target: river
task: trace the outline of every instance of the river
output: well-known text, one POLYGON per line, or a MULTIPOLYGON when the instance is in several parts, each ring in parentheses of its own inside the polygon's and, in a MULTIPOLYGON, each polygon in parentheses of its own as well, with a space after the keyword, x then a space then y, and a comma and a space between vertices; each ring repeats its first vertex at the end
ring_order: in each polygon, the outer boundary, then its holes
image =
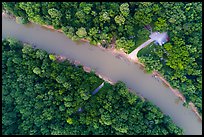
POLYGON ((49 53, 55 53, 66 57, 73 60, 78 60, 83 65, 90 67, 100 73, 116 81, 120 80, 126 83, 127 87, 132 89, 160 108, 163 113, 170 116, 175 123, 184 130, 184 134, 193 135, 202 135, 202 122, 198 120, 198 118, 194 112, 189 108, 184 107, 181 101, 178 101, 178 97, 175 96, 168 87, 165 87, 162 82, 158 81, 149 74, 144 73, 144 71, 140 69, 139 65, 134 63, 127 60, 121 60, 116 57, 109 51, 105 51, 102 49, 91 45, 87 43, 76 43, 69 39, 62 33, 52 30, 47 29, 41 26, 34 24, 29 24, 25 25, 17 24, 15 21, 2 16, 2 38, 9 36, 14 37, 24 42, 33 43, 36 45, 36 48, 44 49, 49 53))

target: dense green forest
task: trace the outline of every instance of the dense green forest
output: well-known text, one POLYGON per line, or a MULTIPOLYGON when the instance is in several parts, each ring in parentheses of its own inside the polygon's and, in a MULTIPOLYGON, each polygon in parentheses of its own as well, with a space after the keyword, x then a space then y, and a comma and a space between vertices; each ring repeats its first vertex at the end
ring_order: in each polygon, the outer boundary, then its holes
POLYGON ((157 70, 167 79, 174 88, 178 88, 186 98, 187 102, 192 101, 198 109, 201 114, 202 112, 202 81, 201 77, 202 63, 202 52, 201 48, 202 42, 201 32, 202 24, 202 2, 196 2, 192 3, 188 2, 129 2, 125 3, 121 2, 3 2, 3 8, 15 15, 17 17, 17 21, 21 23, 26 23, 29 21, 41 24, 52 25, 56 29, 62 29, 65 35, 74 40, 78 40, 83 38, 89 40, 91 44, 95 45, 99 43, 103 46, 108 48, 111 44, 115 44, 117 49, 122 49, 127 53, 129 53, 141 44, 148 39, 150 32, 143 27, 147 25, 151 25, 153 30, 162 32, 167 31, 170 38, 170 41, 162 46, 159 46, 154 44, 150 47, 139 52, 139 60, 145 64, 148 71, 157 70))
POLYGON ((183 134, 183 131, 173 123, 169 116, 164 115, 158 108, 149 102, 141 99, 136 95, 130 92, 126 87, 124 83, 119 82, 114 85, 107 83, 93 97, 90 93, 104 81, 101 79, 92 72, 88 73, 84 71, 82 66, 73 64, 67 61, 58 61, 53 54, 49 54, 43 50, 33 48, 29 45, 18 41, 12 38, 8 38, 6 39, 2 39, 2 95, 2 134, 9 134, 49 135, 47 134, 56 135, 62 134, 65 135, 73 134, 77 135, 81 134, 85 135, 96 134, 101 134, 105 135, 110 134, 124 134, 133 135, 157 134, 162 135, 171 134, 183 134))
POLYGON ((168 80, 173 87, 179 89, 185 97, 187 102, 192 101, 198 109, 199 112, 202 116, 202 4, 194 2, 195 3, 173 2, 168 3, 163 3, 158 6, 163 10, 158 15, 158 19, 154 24, 154 30, 163 31, 167 31, 170 38, 170 41, 162 46, 158 46, 154 44, 144 49, 139 52, 139 58, 141 62, 145 63, 147 71, 157 70, 168 80))

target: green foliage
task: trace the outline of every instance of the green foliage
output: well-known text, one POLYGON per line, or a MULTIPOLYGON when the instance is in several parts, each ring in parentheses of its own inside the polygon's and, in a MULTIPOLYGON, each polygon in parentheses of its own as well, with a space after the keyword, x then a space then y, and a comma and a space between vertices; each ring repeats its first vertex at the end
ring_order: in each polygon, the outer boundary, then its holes
POLYGON ((131 40, 128 40, 124 37, 120 38, 122 39, 116 40, 116 48, 119 49, 124 49, 127 53, 129 50, 129 49, 134 47, 135 46, 135 42, 131 40))
POLYGON ((99 18, 100 21, 104 21, 105 22, 110 20, 110 18, 108 12, 101 12, 99 18))
POLYGON ((128 3, 124 3, 120 5, 120 10, 123 16, 127 17, 128 16, 130 12, 129 8, 129 4, 128 3))
POLYGON ((28 22, 29 21, 25 18, 21 17, 16 17, 16 22, 20 24, 27 24, 28 22))
POLYGON ((51 54, 50 53, 49 58, 54 61, 56 60, 56 59, 55 55, 51 54))
POLYGON ((140 7, 138 11, 137 9, 134 15, 134 20, 136 23, 137 24, 142 27, 143 26, 151 23, 152 22, 152 18, 150 17, 152 17, 152 13, 147 12, 151 9, 141 8, 140 10, 140 7))
POLYGON ((137 31, 137 36, 138 38, 143 40, 144 38, 145 40, 149 38, 150 32, 148 30, 144 29, 141 29, 137 31))
POLYGON ((90 13, 93 6, 93 4, 82 2, 81 4, 80 2, 80 7, 83 9, 84 13, 89 14, 90 13))
MULTIPOLYGON (((36 55, 36 57, 41 59, 42 61, 42 59, 47 57, 47 55, 45 51, 41 50, 37 50, 36 55)), ((52 57, 51 56, 51 58, 52 58, 52 57)))
POLYGON ((40 68, 36 67, 37 68, 34 68, 33 72, 38 75, 42 73, 41 72, 40 68))
POLYGON ((87 33, 85 28, 81 27, 82 28, 79 28, 76 32, 77 35, 81 38, 82 38, 86 37, 87 33))
MULTIPOLYGON (((34 53, 34 51, 32 47, 30 46, 25 46, 22 48, 22 52, 25 54, 29 54, 27 55, 34 53)), ((26 43, 25 45, 27 45, 26 43)))
POLYGON ((122 15, 118 15, 114 18, 116 23, 120 25, 118 26, 124 25, 125 21, 125 19, 122 15))
MULTIPOLYGON (((191 101, 195 104, 201 114, 202 112, 202 106, 200 101, 202 97, 201 83, 197 83, 196 79, 201 77, 201 73, 202 67, 201 62, 202 58, 201 57, 202 53, 201 52, 202 43, 201 34, 202 36, 201 27, 201 4, 200 2, 192 3, 186 3, 182 2, 176 3, 171 2, 169 3, 164 3, 162 2, 155 5, 153 9, 149 8, 149 11, 159 11, 159 6, 162 10, 162 13, 157 12, 152 18, 152 22, 154 26, 153 30, 156 30, 162 32, 167 31, 170 38, 170 41, 161 47, 154 45, 151 47, 147 47, 148 50, 142 49, 141 53, 138 54, 141 61, 144 62, 147 70, 156 70, 160 72, 170 83, 174 88, 178 88, 184 95, 187 101, 187 102, 191 101), (192 10, 196 8, 198 10, 192 10), (193 86, 195 88, 189 88, 193 86)), ((139 14, 143 14, 138 11, 138 15, 134 17, 142 20, 142 18, 139 18, 139 14)), ((143 8, 146 9, 146 7, 143 8)))
POLYGON ((48 10, 48 14, 52 17, 50 18, 61 18, 62 14, 61 15, 60 11, 56 10, 58 9, 52 8, 48 10))
POLYGON ((71 118, 68 118, 67 121, 68 124, 72 124, 73 122, 71 118))
POLYGON ((165 20, 161 18, 158 18, 158 22, 157 20, 154 25, 155 25, 155 28, 153 28, 157 31, 166 31, 166 30, 168 26, 165 20))

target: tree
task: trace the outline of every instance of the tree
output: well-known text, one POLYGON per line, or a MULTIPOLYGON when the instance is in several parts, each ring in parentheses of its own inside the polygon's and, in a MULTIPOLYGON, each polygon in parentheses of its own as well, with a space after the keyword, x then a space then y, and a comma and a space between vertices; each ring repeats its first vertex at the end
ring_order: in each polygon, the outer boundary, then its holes
POLYGON ((85 23, 85 15, 83 11, 82 10, 78 10, 80 11, 77 11, 75 15, 79 20, 79 22, 84 23, 85 23))
POLYGON ((126 17, 128 16, 130 12, 129 8, 129 4, 128 3, 124 3, 120 5, 120 10, 123 16, 126 17))
POLYGON ((16 22, 20 24, 27 24, 29 22, 27 18, 20 17, 16 17, 16 22))
POLYGON ((98 27, 94 27, 90 29, 88 33, 89 36, 94 37, 95 37, 95 36, 98 32, 99 27, 98 29, 98 27))
POLYGON ((81 38, 84 38, 87 34, 86 29, 82 27, 80 28, 78 28, 77 32, 76 30, 76 34, 81 38))
POLYGON ((37 67, 33 69, 33 72, 38 75, 41 74, 41 69, 37 67))
POLYGON ((110 115, 106 113, 105 115, 101 115, 101 119, 99 119, 99 122, 102 124, 107 125, 111 125, 112 123, 110 115))
POLYGON ((90 13, 93 6, 93 4, 82 2, 79 4, 79 7, 83 9, 84 13, 89 14, 90 13))
POLYGON ((68 118, 67 121, 68 124, 73 124, 73 122, 71 118, 68 118))
POLYGON ((152 17, 151 19, 152 14, 150 13, 146 13, 145 9, 141 10, 137 10, 134 15, 135 23, 139 25, 139 26, 143 26, 151 23, 152 21, 152 17))
POLYGON ((150 34, 151 33, 147 30, 143 28, 143 29, 138 30, 137 33, 137 37, 140 39, 148 39, 148 38, 150 34))
POLYGON ((59 20, 62 16, 61 12, 54 8, 50 8, 52 9, 48 9, 48 13, 51 17, 52 18, 59 18, 59 20))
POLYGON ((41 50, 37 50, 36 55, 36 57, 41 59, 41 60, 47 57, 47 55, 45 51, 41 50))
POLYGON ((70 90, 71 88, 71 84, 67 82, 66 81, 63 85, 66 89, 70 90))
POLYGON ((120 48, 124 49, 124 51, 128 53, 129 49, 134 47, 135 46, 135 42, 131 40, 126 40, 126 38, 124 37, 119 38, 121 39, 116 40, 116 48, 118 49, 122 49, 120 48))
POLYGON ((116 15, 118 16, 114 16, 116 17, 114 18, 116 23, 120 25, 118 26, 124 25, 125 21, 125 18, 121 15, 116 15))
POLYGON ((49 58, 53 61, 57 60, 56 59, 55 55, 51 54, 50 53, 49 58))
POLYGON ((35 52, 34 51, 32 47, 27 45, 28 44, 23 44, 25 45, 22 50, 23 53, 26 54, 31 55, 35 52))
POLYGON ((155 28, 154 29, 158 31, 163 31, 161 32, 166 31, 167 27, 167 24, 165 20, 161 18, 158 18, 158 21, 155 22, 155 28))
MULTIPOLYGON (((60 75, 56 77, 56 81, 59 83, 65 83, 66 79, 64 76, 60 76, 60 75)), ((67 84, 66 83, 66 85, 67 85, 67 84)))
POLYGON ((109 22, 110 20, 109 13, 107 12, 100 12, 99 20, 105 23, 105 22, 109 22))

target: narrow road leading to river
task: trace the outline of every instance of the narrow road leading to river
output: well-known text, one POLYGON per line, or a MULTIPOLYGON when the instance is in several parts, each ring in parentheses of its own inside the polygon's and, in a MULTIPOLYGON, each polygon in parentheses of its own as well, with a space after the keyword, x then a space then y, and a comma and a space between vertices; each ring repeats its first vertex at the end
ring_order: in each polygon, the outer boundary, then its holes
POLYGON ((163 113, 169 115, 175 123, 179 126, 184 129, 184 133, 193 135, 194 134, 202 134, 202 123, 198 119, 195 113, 191 111, 191 109, 187 108, 182 105, 182 102, 177 102, 178 98, 172 93, 170 89, 164 86, 161 82, 156 80, 149 74, 144 73, 137 64, 134 63, 127 60, 121 60, 117 58, 110 52, 99 48, 95 46, 92 46, 87 43, 78 44, 69 39, 63 34, 53 30, 50 30, 35 24, 23 25, 17 24, 15 21, 2 17, 2 37, 5 38, 11 36, 16 38, 24 42, 33 43, 36 45, 36 48, 44 49, 49 53, 55 53, 66 57, 73 60, 77 60, 83 65, 87 66, 104 75, 116 81, 120 80, 126 83, 127 87, 132 89, 147 99, 160 108, 163 113))
POLYGON ((154 41, 155 40, 150 39, 148 40, 142 44, 129 54, 129 57, 134 60, 135 59, 137 59, 137 55, 138 51, 150 44, 150 43, 154 41))

